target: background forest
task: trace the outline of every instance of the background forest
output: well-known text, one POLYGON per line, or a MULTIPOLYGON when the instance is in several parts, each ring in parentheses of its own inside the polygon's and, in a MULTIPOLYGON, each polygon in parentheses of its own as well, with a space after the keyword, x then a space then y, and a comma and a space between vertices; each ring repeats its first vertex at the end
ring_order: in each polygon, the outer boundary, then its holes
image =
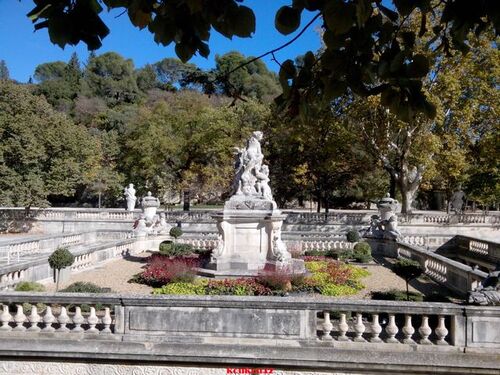
MULTIPOLYGON (((117 207, 123 203, 123 186, 134 182, 140 197, 149 190, 166 205, 178 203, 185 189, 199 203, 218 203, 227 198, 233 174, 233 147, 242 145, 253 130, 264 130, 263 150, 270 165, 272 188, 279 205, 296 205, 313 199, 322 208, 345 207, 354 202, 367 203, 389 192, 403 201, 403 211, 410 211, 412 207, 435 208, 456 189, 462 188, 470 199, 486 208, 500 202, 498 120, 500 57, 495 44, 477 37, 469 54, 459 60, 453 56, 431 55, 423 43, 421 49, 433 62, 423 88, 436 105, 436 116, 432 120, 416 116, 403 123, 382 106, 385 97, 358 98, 349 92, 332 101, 330 106, 311 105, 292 118, 273 104, 273 99, 281 93, 280 77, 258 60, 237 70, 224 80, 216 79, 251 59, 236 51, 217 57, 215 68, 208 72, 172 57, 137 69, 132 61, 112 52, 97 55, 92 52, 86 61, 79 61, 75 54, 69 61, 48 62, 37 66, 28 84, 10 81, 6 62, 0 61, 0 206, 31 206, 97 205, 100 196, 102 206, 117 207)), ((295 65, 308 64, 306 56, 296 60, 295 65)))

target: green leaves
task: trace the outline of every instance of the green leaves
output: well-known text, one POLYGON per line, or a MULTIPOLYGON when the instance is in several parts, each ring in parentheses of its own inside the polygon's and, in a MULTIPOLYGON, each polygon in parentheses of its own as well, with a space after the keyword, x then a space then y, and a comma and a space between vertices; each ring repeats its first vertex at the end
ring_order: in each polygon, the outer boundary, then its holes
POLYGON ((152 18, 151 9, 148 9, 149 5, 147 1, 143 0, 132 0, 128 8, 128 14, 132 24, 140 28, 141 29, 147 26, 151 22, 152 18))
POLYGON ((240 37, 250 37, 255 31, 256 23, 255 16, 252 10, 245 6, 239 6, 237 11, 235 13, 234 28, 233 30, 234 34, 240 37))
POLYGON ((287 6, 283 6, 277 11, 275 19, 275 26, 278 31, 284 35, 287 35, 294 32, 300 26, 301 14, 300 10, 287 6))
POLYGON ((429 62, 426 56, 425 56, 421 54, 418 54, 413 57, 412 61, 408 66, 408 76, 414 78, 420 78, 426 76, 429 71, 429 62))
POLYGON ((356 19, 358 27, 363 27, 365 23, 370 17, 373 11, 372 5, 371 4, 371 0, 358 0, 355 2, 356 12, 356 19))
POLYGON ((326 24, 329 29, 336 35, 343 34, 347 32, 353 26, 356 10, 352 3, 345 3, 341 0, 333 0, 328 2, 327 2, 323 11, 323 17, 326 24))

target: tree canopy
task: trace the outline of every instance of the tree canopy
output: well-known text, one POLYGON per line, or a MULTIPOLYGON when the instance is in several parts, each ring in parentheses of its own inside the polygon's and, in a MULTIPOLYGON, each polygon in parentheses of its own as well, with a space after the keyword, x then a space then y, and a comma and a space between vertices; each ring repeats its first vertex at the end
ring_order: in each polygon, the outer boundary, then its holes
MULTIPOLYGON (((390 4, 377 0, 291 0, 289 5, 281 7, 275 15, 275 28, 285 36, 296 31, 301 27, 301 17, 304 12, 313 12, 313 20, 321 18, 324 49, 317 56, 310 50, 300 68, 291 59, 281 63, 280 80, 283 91, 278 102, 294 115, 304 112, 309 104, 322 100, 326 104, 350 90, 360 96, 382 94, 382 104, 387 107, 400 119, 406 121, 420 114, 433 119, 436 114, 436 107, 422 88, 422 82, 429 72, 430 64, 427 56, 416 49, 416 41, 425 37, 429 39, 430 47, 445 54, 468 51, 471 32, 479 35, 492 25, 498 33, 500 26, 500 3, 496 0, 478 0, 473 2, 466 0, 393 0, 390 4), (419 18, 419 29, 408 31, 401 28, 411 15, 419 18)), ((35 7, 27 14, 34 22, 35 30, 46 28, 53 43, 63 47, 68 44, 74 45, 83 41, 91 51, 100 47, 109 30, 100 17, 104 5, 107 9, 122 8, 126 11, 132 24, 142 29, 147 28, 156 42, 166 46, 174 42, 177 56, 185 63, 196 53, 207 58, 210 52, 209 41, 212 29, 227 37, 250 37, 255 30, 256 20, 252 9, 242 4, 241 0, 35 0, 35 7)), ((230 79, 233 70, 227 72, 226 81, 230 79)))

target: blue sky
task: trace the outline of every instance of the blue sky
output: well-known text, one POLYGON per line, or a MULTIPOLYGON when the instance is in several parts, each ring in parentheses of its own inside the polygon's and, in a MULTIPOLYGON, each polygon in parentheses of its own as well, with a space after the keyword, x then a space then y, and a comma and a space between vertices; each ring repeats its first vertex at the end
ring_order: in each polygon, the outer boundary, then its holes
MULTIPOLYGON (((67 61, 74 50, 83 62, 88 58, 88 52, 85 45, 81 43, 76 47, 68 46, 63 50, 50 42, 46 29, 34 32, 33 25, 26 15, 34 6, 32 0, 0 0, 0 59, 5 60, 9 69, 11 78, 23 82, 27 81, 38 64, 58 60, 67 61)), ((243 4, 252 8, 256 14, 257 22, 256 32, 251 39, 234 38, 230 40, 213 31, 209 42, 211 53, 208 59, 196 56, 190 61, 203 68, 213 68, 215 54, 223 54, 235 49, 246 55, 258 55, 282 44, 292 38, 294 34, 284 37, 274 29, 274 15, 281 6, 290 4, 292 0, 245 0, 243 4)), ((116 10, 110 13, 105 10, 101 13, 104 21, 111 30, 110 34, 103 40, 103 45, 97 52, 98 54, 114 50, 127 58, 132 58, 137 68, 158 61, 166 57, 176 57, 172 46, 164 47, 155 43, 151 34, 146 30, 140 30, 132 26, 126 14, 115 18, 122 11, 116 10)), ((290 46, 276 54, 277 59, 282 61, 288 58, 293 58, 309 50, 317 50, 321 44, 316 30, 321 25, 319 21, 290 46)), ((303 26, 315 15, 304 10, 302 21, 303 26)), ((280 67, 268 57, 264 59, 270 69, 276 70, 280 67)))

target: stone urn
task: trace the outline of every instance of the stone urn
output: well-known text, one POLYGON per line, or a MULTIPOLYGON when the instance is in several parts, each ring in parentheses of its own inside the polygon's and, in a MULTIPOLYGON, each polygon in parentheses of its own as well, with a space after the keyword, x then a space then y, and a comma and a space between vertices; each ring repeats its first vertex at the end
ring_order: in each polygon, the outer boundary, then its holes
POLYGON ((141 205, 145 220, 149 223, 152 222, 156 214, 157 210, 160 205, 160 202, 158 198, 152 196, 152 192, 148 191, 147 196, 142 198, 141 203, 141 205))

